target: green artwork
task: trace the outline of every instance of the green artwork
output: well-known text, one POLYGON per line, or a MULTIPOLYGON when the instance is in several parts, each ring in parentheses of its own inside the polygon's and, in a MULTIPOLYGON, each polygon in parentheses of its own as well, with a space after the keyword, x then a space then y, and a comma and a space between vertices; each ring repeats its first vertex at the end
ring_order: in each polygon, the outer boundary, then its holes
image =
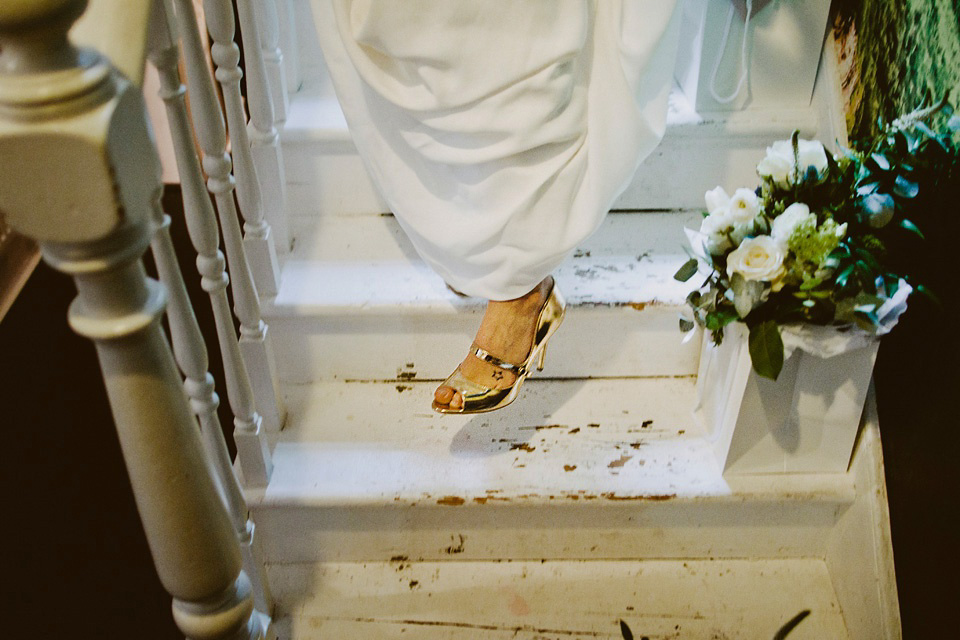
POLYGON ((850 135, 853 141, 869 139, 875 134, 878 116, 888 122, 899 115, 912 110, 928 96, 936 100, 949 90, 953 106, 960 104, 960 0, 838 0, 840 30, 856 34, 857 85, 851 97, 850 135))

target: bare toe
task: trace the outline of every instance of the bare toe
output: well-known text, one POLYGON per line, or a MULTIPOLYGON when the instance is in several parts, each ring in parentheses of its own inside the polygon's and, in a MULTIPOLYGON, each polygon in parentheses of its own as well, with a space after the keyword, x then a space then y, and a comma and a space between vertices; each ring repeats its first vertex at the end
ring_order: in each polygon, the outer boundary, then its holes
POLYGON ((441 405, 449 405, 454 398, 456 394, 455 390, 453 388, 446 386, 440 386, 435 392, 435 401, 441 405))
POLYGON ((463 400, 462 395, 458 392, 456 392, 453 397, 449 404, 450 408, 456 410, 461 409, 463 405, 463 400))

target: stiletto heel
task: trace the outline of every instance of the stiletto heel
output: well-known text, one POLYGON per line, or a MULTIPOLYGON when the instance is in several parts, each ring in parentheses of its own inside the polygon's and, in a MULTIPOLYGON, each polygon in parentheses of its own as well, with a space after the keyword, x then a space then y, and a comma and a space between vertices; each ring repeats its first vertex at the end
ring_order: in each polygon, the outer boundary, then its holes
POLYGON ((548 342, 547 344, 546 341, 540 351, 538 359, 537 368, 538 372, 543 370, 544 366, 545 354, 548 342))
POLYGON ((503 361, 475 344, 471 346, 472 353, 478 358, 508 372, 514 373, 516 377, 512 385, 502 389, 489 388, 465 378, 459 367, 440 385, 452 388, 461 395, 462 403, 458 409, 433 402, 432 408, 439 413, 481 413, 503 408, 515 400, 522 384, 531 373, 530 368, 536 362, 537 371, 542 371, 547 342, 556 331, 565 317, 565 302, 554 281, 539 314, 531 346, 525 361, 520 364, 514 364, 503 361))

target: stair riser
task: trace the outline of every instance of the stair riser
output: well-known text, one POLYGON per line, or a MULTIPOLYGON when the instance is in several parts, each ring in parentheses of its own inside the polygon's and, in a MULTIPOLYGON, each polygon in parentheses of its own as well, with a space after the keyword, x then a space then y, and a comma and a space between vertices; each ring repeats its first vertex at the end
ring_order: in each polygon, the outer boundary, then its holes
POLYGON ((455 506, 388 506, 352 507, 262 506, 252 509, 269 563, 385 561, 398 556, 418 560, 618 559, 687 558, 777 558, 824 557, 832 528, 848 505, 838 501, 779 502, 637 500, 616 504, 601 497, 557 506, 514 507, 492 503, 455 506))
MULTIPOLYGON (((704 192, 719 184, 731 189, 740 186, 752 186, 758 182, 755 167, 774 138, 769 134, 755 137, 737 137, 701 138, 686 136, 668 137, 640 167, 632 182, 614 203, 613 209, 636 210, 693 209, 703 207, 704 192)), ((348 141, 298 139, 284 144, 287 178, 287 210, 291 216, 304 217, 382 213, 390 210, 372 184, 356 151, 348 141)))
MULTIPOLYGON (((481 320, 480 309, 452 313, 349 316, 267 317, 273 337, 279 375, 284 382, 303 383, 335 378, 372 380, 444 379, 467 351, 481 320)), ((677 325, 680 308, 672 306, 648 306, 639 310, 629 306, 617 307, 576 307, 569 311, 561 329, 550 341, 543 377, 687 376, 696 374, 699 359, 700 340, 695 338, 684 344, 677 325)))

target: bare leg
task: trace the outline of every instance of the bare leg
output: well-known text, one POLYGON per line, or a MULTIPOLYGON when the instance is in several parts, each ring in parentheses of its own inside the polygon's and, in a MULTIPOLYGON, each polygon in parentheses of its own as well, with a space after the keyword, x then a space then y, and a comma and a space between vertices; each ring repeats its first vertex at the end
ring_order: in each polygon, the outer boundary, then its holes
MULTIPOLYGON (((551 289, 553 281, 549 276, 523 297, 505 301, 490 301, 475 340, 477 345, 506 362, 521 363, 527 358, 533 341, 537 317, 551 289)), ((506 388, 513 384, 516 377, 513 373, 478 359, 471 352, 460 365, 461 373, 472 381, 489 388, 506 388)), ((435 401, 456 410, 462 406, 462 399, 459 393, 449 386, 440 386, 435 393, 435 401)))

